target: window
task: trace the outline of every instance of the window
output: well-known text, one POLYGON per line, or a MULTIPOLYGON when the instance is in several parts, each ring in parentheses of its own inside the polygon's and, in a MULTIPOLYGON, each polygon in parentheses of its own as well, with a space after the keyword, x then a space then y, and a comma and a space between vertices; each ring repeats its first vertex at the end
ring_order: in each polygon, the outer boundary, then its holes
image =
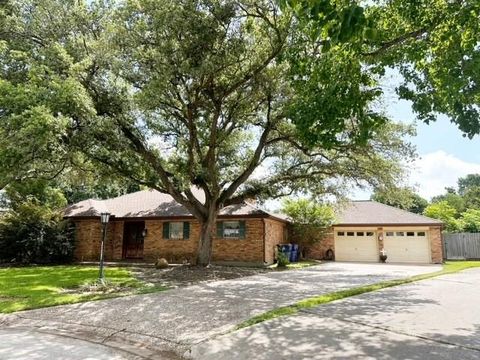
POLYGON ((407 233, 407 237, 411 237, 415 236, 415 232, 407 232, 406 235, 407 233))
POLYGON ((225 221, 223 224, 223 237, 228 238, 238 238, 240 234, 240 225, 239 221, 225 221))
POLYGON ((386 232, 386 236, 390 236, 388 237, 393 236, 394 236, 394 233, 392 232, 386 232))
POLYGON ((353 232, 347 232, 347 236, 353 236, 356 234, 353 232))
POLYGON ((245 221, 222 221, 217 223, 217 238, 237 239, 241 239, 245 238, 245 221))
POLYGON ((396 236, 404 236, 404 232, 396 232, 396 236))
POLYGON ((364 232, 357 232, 357 236, 364 236, 364 232))
POLYGON ((190 228, 190 223, 188 222, 164 222, 163 227, 163 238, 166 239, 187 239, 189 238, 190 228))
POLYGON ((179 239, 183 238, 183 222, 172 222, 171 224, 170 222, 169 233, 169 239, 179 239))
POLYGON ((372 232, 366 232, 366 236, 374 236, 374 233, 372 232))
POLYGON ((423 232, 417 232, 417 236, 422 237, 423 237, 425 236, 425 232, 421 231, 423 232))
POLYGON ((345 236, 345 233, 343 232, 337 232, 337 236, 345 236))

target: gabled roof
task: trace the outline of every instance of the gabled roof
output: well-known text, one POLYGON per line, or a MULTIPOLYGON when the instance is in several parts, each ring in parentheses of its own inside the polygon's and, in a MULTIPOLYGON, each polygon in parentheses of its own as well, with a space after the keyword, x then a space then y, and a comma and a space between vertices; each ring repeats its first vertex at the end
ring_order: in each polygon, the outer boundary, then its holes
POLYGON ((342 208, 339 209, 337 213, 337 221, 335 225, 419 225, 442 225, 443 223, 439 220, 431 218, 404 210, 380 203, 373 201, 352 201, 342 208))
MULTIPOLYGON (((105 200, 88 199, 69 206, 65 209, 64 216, 67 218, 98 217, 103 212, 108 212, 117 218, 137 218, 160 217, 192 217, 191 213, 182 205, 176 202, 170 195, 159 192, 155 190, 144 190, 105 200)), ((280 214, 273 214, 259 208, 247 202, 241 204, 228 206, 222 209, 218 215, 223 216, 240 217, 245 216, 272 217, 282 221, 288 221, 280 214)), ((196 189, 191 189, 197 199, 204 202, 204 194, 202 190, 196 189)))

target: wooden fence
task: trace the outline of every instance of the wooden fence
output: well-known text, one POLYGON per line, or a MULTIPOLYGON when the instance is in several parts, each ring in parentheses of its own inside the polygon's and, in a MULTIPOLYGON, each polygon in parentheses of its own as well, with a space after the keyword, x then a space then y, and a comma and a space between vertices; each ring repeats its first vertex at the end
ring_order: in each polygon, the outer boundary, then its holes
POLYGON ((454 260, 465 259, 480 259, 480 233, 451 233, 443 235, 444 249, 444 255, 446 259, 454 260))

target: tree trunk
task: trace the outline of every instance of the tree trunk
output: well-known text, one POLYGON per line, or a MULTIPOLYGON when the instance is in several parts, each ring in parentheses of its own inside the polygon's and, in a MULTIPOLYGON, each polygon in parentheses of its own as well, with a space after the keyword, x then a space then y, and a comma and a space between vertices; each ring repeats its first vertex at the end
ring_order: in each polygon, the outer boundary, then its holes
POLYGON ((216 219, 216 214, 211 214, 208 218, 200 222, 201 228, 200 238, 197 255, 196 264, 202 266, 208 266, 210 263, 212 252, 212 244, 213 232, 215 231, 216 219))

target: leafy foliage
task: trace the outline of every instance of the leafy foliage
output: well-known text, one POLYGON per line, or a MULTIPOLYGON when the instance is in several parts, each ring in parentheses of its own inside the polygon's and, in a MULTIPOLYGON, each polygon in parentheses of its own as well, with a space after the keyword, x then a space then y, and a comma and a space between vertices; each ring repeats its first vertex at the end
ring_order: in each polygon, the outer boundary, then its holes
POLYGON ((62 193, 48 186, 44 182, 27 184, 19 184, 7 188, 7 200, 10 207, 7 213, 0 220, 0 261, 22 263, 58 263, 67 262, 72 259, 74 247, 74 237, 73 230, 70 224, 62 219, 61 209, 66 203, 62 193))
MULTIPOLYGON (((479 220, 480 202, 480 174, 470 174, 457 180, 458 189, 452 187, 446 188, 446 193, 432 198, 432 205, 438 205, 443 209, 449 208, 449 212, 441 212, 449 219, 448 223, 453 224, 446 229, 450 231, 480 232, 479 220), (452 213, 451 209, 456 210, 452 213)), ((433 217, 442 215, 435 213, 433 217)))
MULTIPOLYGON (((348 1, 326 0, 281 0, 282 5, 293 10, 305 28, 305 33, 318 44, 318 50, 323 52, 341 49, 345 53, 349 51, 355 74, 374 82, 376 74, 382 76, 387 68, 396 68, 404 79, 395 87, 400 98, 411 101, 418 118, 427 123, 434 121, 439 113, 446 114, 467 136, 472 137, 480 132, 479 114, 480 48, 478 47, 480 28, 479 18, 480 6, 477 1, 463 1, 429 0, 411 1, 395 0, 386 2, 374 1, 360 3, 348 1)), ((312 117, 310 121, 312 128, 318 122, 312 117)))
POLYGON ((280 251, 278 251, 276 256, 277 260, 277 267, 285 267, 290 263, 288 258, 287 255, 280 251))
POLYGON ((461 223, 456 219, 457 215, 456 210, 445 201, 440 202, 431 204, 425 208, 424 213, 426 216, 443 221, 445 226, 445 230, 449 232, 455 232, 461 230, 461 223))
POLYGON ((395 207, 409 211, 414 212, 412 213, 422 214, 424 210, 428 205, 428 201, 420 196, 416 193, 410 188, 406 187, 396 187, 394 188, 380 188, 375 190, 371 198, 372 200, 395 207))
POLYGON ((378 81, 386 67, 399 66, 406 82, 399 87, 399 96, 412 100, 420 118, 430 122, 433 112, 445 112, 469 135, 478 132, 474 119, 477 94, 477 69, 474 65, 478 50, 472 45, 477 23, 471 23, 477 7, 439 1, 431 6, 405 5, 404 1, 376 2, 363 7, 352 1, 296 1, 210 0, 188 1, 146 0, 116 2, 64 0, 8 0, 0 8, 0 185, 31 178, 53 178, 83 163, 139 186, 147 186, 169 194, 192 213, 202 224, 198 264, 208 264, 211 253, 211 231, 221 207, 241 203, 252 196, 262 199, 309 192, 313 195, 340 194, 353 185, 393 186, 402 174, 401 160, 408 160, 413 154, 411 147, 404 143, 403 136, 411 133, 411 128, 393 124, 375 107, 382 93, 378 81), (205 192, 205 202, 198 201, 189 189, 195 185, 205 192), (466 66, 447 73, 456 60, 466 66), (444 36, 458 40, 443 47, 444 36))
POLYGON ((304 255, 308 256, 309 247, 323 240, 330 227, 335 221, 335 213, 331 206, 313 201, 304 198, 298 199, 290 199, 286 198, 283 203, 282 210, 284 214, 288 215, 292 222, 293 234, 294 236, 291 241, 299 244, 304 255))
POLYGON ((462 213, 460 219, 462 226, 464 232, 468 232, 479 233, 480 231, 480 210, 478 209, 469 209, 462 213))

